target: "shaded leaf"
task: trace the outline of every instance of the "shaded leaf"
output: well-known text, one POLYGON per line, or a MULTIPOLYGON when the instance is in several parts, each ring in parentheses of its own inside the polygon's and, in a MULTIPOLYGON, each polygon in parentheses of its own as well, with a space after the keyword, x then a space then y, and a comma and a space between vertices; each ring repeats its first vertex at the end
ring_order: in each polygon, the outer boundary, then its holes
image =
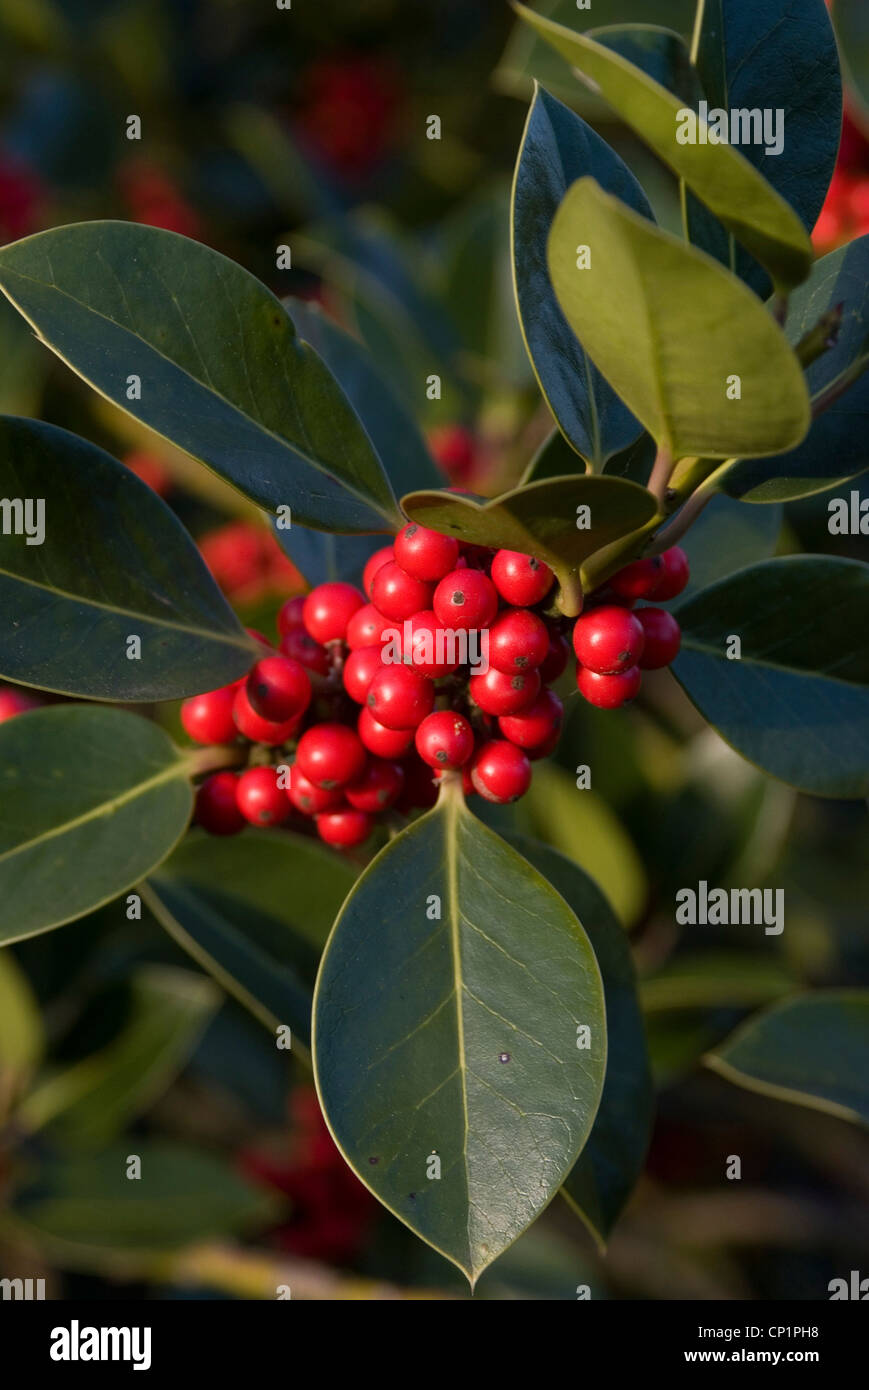
POLYGON ((821 990, 782 1001, 750 1019, 705 1059, 707 1065, 730 1081, 771 1098, 789 1101, 869 1126, 869 990, 821 990))
POLYGON ((802 370, 781 329, 754 295, 709 257, 637 216, 587 178, 579 181, 568 192, 555 219, 549 241, 549 266, 555 292, 570 324, 604 374, 657 441, 674 459, 694 454, 725 458, 745 453, 776 453, 803 440, 810 423, 809 401, 802 370), (591 268, 578 270, 576 248, 584 244, 591 249, 591 268), (741 380, 741 398, 728 398, 734 377, 741 380))
POLYGON ((43 708, 0 724, 0 901, 3 905, 0 942, 15 941, 76 919, 131 887, 167 855, 186 829, 193 802, 186 763, 163 730, 146 719, 114 709, 72 705, 43 708))
POLYGON ((3 949, 0 953, 0 1115, 5 1116, 8 1104, 39 1062, 45 1047, 45 1036, 38 1002, 26 975, 10 951, 3 949))
POLYGON ((0 287, 52 350, 98 391, 172 443, 196 457, 261 506, 273 511, 288 504, 300 523, 350 533, 383 530, 396 523, 394 500, 377 456, 352 407, 317 354, 300 341, 281 303, 247 271, 205 245, 154 227, 118 222, 94 222, 54 228, 0 249, 0 287), (141 399, 129 399, 130 375, 141 379, 141 399))
POLYGON ((707 951, 703 954, 679 956, 653 975, 643 979, 640 985, 640 996, 645 1013, 658 1013, 676 1010, 692 1010, 758 1006, 793 992, 796 982, 791 972, 776 958, 736 952, 707 951))
POLYGON ((12 620, 0 630, 0 671, 4 677, 39 688, 97 699, 141 702, 181 698, 225 685, 245 674, 257 650, 218 589, 189 534, 162 499, 113 457, 69 432, 41 422, 0 417, 0 496, 11 499, 40 499, 44 504, 44 538, 31 545, 24 534, 0 533, 0 606, 12 620), (141 659, 127 658, 129 636, 141 638, 141 659))
POLYGON ((679 544, 688 556, 690 571, 689 583, 678 601, 683 603, 690 596, 721 578, 758 561, 769 558, 775 551, 782 524, 782 506, 751 507, 718 493, 708 502, 679 544))
POLYGON ((354 1171, 392 1212, 466 1273, 471 1282, 530 1224, 553 1196, 588 1138, 599 1101, 606 1064, 604 1000, 594 953, 574 913, 536 870, 466 810, 454 785, 449 785, 438 806, 394 839, 365 870, 338 917, 322 962, 315 999, 314 1050, 318 1091, 332 1134, 354 1171), (425 1171, 433 1153, 441 1162, 440 1180, 428 1180, 425 1171), (591 1027, 591 1048, 578 1049, 578 1025, 591 1027))
POLYGON ((675 609, 682 629, 682 649, 672 669, 694 704, 729 744, 763 770, 804 791, 825 797, 853 798, 869 795, 869 650, 864 639, 869 622, 869 566, 840 558, 795 556, 761 562, 719 581, 675 609), (741 658, 729 660, 726 654, 731 636, 741 639, 741 658))

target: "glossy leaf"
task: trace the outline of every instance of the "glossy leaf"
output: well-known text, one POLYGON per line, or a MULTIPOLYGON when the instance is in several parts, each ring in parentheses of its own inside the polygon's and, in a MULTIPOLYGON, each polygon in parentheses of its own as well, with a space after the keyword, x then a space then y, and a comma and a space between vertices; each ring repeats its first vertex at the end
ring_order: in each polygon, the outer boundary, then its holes
POLYGON ((541 390, 559 426, 578 455, 564 472, 583 472, 583 459, 599 470, 610 456, 631 444, 641 428, 590 359, 564 315, 552 289, 546 255, 547 239, 555 216, 568 188, 583 175, 595 176, 601 186, 649 219, 653 213, 639 184, 618 155, 584 121, 542 89, 537 89, 530 109, 516 167, 512 203, 513 270, 518 311, 527 347, 541 390))
MULTIPOLYGON (((739 145, 742 154, 796 211, 807 230, 812 231, 823 204, 837 158, 842 115, 842 87, 835 39, 825 0, 806 0, 795 6, 792 0, 766 0, 762 7, 739 0, 699 0, 697 29, 694 42, 697 68, 710 109, 770 112, 780 123, 781 148, 774 154, 776 129, 764 133, 765 138, 739 145), (767 133, 774 138, 770 148, 765 142, 767 133)), ((770 278, 702 204, 688 197, 687 224, 692 242, 711 254, 746 281, 763 299, 770 293, 770 278)))
POLYGON ((129 1013, 119 1034, 104 1049, 70 1066, 56 1070, 33 1090, 18 1112, 17 1120, 28 1131, 48 1125, 51 1142, 79 1148, 96 1148, 112 1140, 128 1123, 151 1106, 165 1092, 186 1061, 220 1002, 219 993, 207 979, 184 970, 152 966, 140 969, 132 980, 129 1013))
POLYGON ((271 1204, 224 1159, 171 1143, 145 1140, 137 1136, 134 1143, 114 1144, 97 1155, 50 1160, 41 1164, 35 1180, 17 1195, 11 1215, 40 1246, 48 1242, 57 1259, 78 1261, 175 1249, 189 1243, 239 1232, 267 1216, 271 1204), (141 1160, 141 1177, 127 1178, 130 1152, 141 1160))
MULTIPOLYGON (((753 503, 785 501, 825 490, 864 472, 869 466, 865 441, 869 430, 869 372, 865 373, 833 404, 824 410, 813 422, 805 439, 796 449, 774 458, 740 459, 724 476, 723 488, 732 495, 753 503)), ((843 320, 837 343, 809 368, 807 378, 812 397, 817 400, 852 365, 869 355, 869 236, 864 236, 818 260, 807 283, 792 295, 785 331, 794 345, 828 312, 843 304, 843 320)))
POLYGON ((657 24, 634 23, 608 25, 587 30, 587 37, 625 59, 652 80, 687 103, 696 106, 703 93, 685 38, 674 30, 657 24))
POLYGON ((790 998, 753 1017, 704 1059, 708 1066, 732 1082, 771 1098, 789 1101, 869 1126, 869 990, 821 990, 790 998))
POLYGON ((314 1050, 318 1090, 330 1128, 348 1163, 385 1206, 474 1280, 527 1227, 556 1193, 588 1137, 600 1098, 606 1064, 604 1001, 599 973, 588 939, 573 912, 532 866, 468 812, 451 785, 438 806, 394 839, 365 870, 337 919, 322 962, 315 999, 314 1050), (577 1047, 580 1025, 590 1026, 590 1048, 577 1047), (440 1160, 440 1178, 433 1175, 432 1157, 440 1160))
POLYGON ((710 258, 628 210, 589 178, 572 185, 559 210, 549 239, 549 264, 553 287, 567 318, 595 362, 652 435, 675 458, 691 455, 717 457, 778 452, 802 441, 810 422, 808 395, 800 366, 782 331, 755 296, 710 258), (591 268, 577 269, 577 249, 581 244, 590 247, 591 268), (741 380, 741 398, 728 398, 735 376, 741 380))
POLYGON ((560 578, 575 569, 593 552, 646 523, 655 513, 655 501, 646 489, 621 479, 578 475, 553 479, 546 479, 518 488, 486 502, 467 496, 446 492, 417 492, 402 498, 402 508, 408 516, 426 526, 465 541, 530 554, 548 564, 560 578), (586 517, 576 511, 579 506, 589 507, 591 527, 580 529, 577 523, 586 517))
POLYGON ((782 525, 782 506, 752 507, 720 494, 713 497, 679 543, 689 558, 690 576, 688 585, 676 602, 680 603, 716 581, 749 565, 768 558, 774 553, 782 525))
POLYGON ((575 863, 551 847, 522 835, 507 835, 507 841, 533 865, 561 895, 580 919, 592 945, 603 979, 608 1041, 607 1069, 601 1101, 589 1139, 562 1189, 563 1194, 587 1223, 598 1242, 604 1244, 641 1173, 648 1144, 653 1102, 651 1075, 628 938, 597 884, 575 863))
POLYGON ((0 607, 12 620, 0 630, 0 675, 39 688, 97 699, 140 702, 174 699, 213 689, 243 676, 257 651, 218 589, 189 534, 161 498, 110 455, 70 433, 42 422, 0 417, 0 496, 11 499, 39 499, 44 505, 44 536, 0 533, 0 607), (128 637, 141 638, 141 659, 128 658, 128 637))
POLYGON ((765 561, 722 579, 676 608, 682 631, 682 649, 672 670, 699 711, 737 751, 769 773, 805 792, 827 797, 854 798, 869 795, 869 651, 864 638, 869 622, 869 566, 854 561, 827 557, 794 556, 765 561), (729 660, 726 654, 732 636, 741 639, 741 658, 729 660))
POLYGON ((575 474, 583 474, 587 471, 585 461, 577 455, 559 429, 555 429, 544 441, 533 456, 521 478, 521 487, 545 479, 566 477, 575 474))
POLYGON ((779 286, 790 287, 801 282, 808 274, 813 260, 810 240, 797 214, 734 146, 677 142, 682 101, 615 52, 599 43, 542 17, 513 0, 517 13, 572 63, 582 77, 689 187, 753 255, 767 268, 779 286))
POLYGON ((107 708, 69 705, 34 710, 0 725, 0 943, 15 941, 69 922, 124 892, 160 862, 183 834, 191 812, 192 794, 185 762, 162 729, 140 716, 107 708))
POLYGON ((191 834, 147 882, 145 898, 160 922, 181 947, 271 1030, 286 1024, 306 1047, 310 1039, 311 997, 319 956, 338 910, 356 878, 351 866, 308 838, 284 832, 260 831, 220 843, 203 834, 191 834))
POLYGON ((280 302, 246 270, 202 244, 154 227, 118 222, 93 222, 55 228, 0 249, 0 287, 49 347, 101 394, 218 473, 246 496, 271 511, 288 504, 299 523, 342 532, 368 532, 390 528, 396 521, 394 500, 371 442, 347 399, 318 355, 300 340, 280 302), (141 378, 141 399, 130 399, 130 376, 141 378))

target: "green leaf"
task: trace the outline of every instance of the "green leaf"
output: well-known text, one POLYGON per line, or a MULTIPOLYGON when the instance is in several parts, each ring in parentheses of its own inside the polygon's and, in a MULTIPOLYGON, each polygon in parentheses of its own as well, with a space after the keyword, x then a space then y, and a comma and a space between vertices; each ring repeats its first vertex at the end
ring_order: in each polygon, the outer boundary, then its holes
POLYGON ((0 1116, 5 1117, 8 1105, 40 1061, 45 1045, 45 1036, 38 1003, 26 975, 10 951, 3 949, 0 953, 0 1116))
POLYGON ((752 254, 767 268, 781 287, 791 287, 807 277, 813 260, 811 242, 797 214, 735 147, 725 145, 678 143, 677 132, 682 124, 682 102, 641 70, 602 44, 544 18, 514 1, 516 12, 572 63, 582 77, 689 187, 752 254))
POLYGON ((805 792, 839 799, 869 796, 869 650, 864 639, 869 623, 869 566, 854 561, 829 557, 792 556, 761 562, 719 581, 675 609, 682 629, 682 648, 672 670, 699 711, 736 750, 770 774, 805 792), (741 658, 729 660, 726 654, 731 636, 741 639, 741 658))
POLYGON ((148 881, 143 892, 150 908, 170 935, 273 1033, 279 1025, 288 1025, 305 1046, 309 1045, 312 988, 319 957, 337 912, 355 880, 354 868, 310 839, 284 832, 261 831, 222 842, 203 834, 191 834, 148 881))
POLYGON ((751 507, 718 493, 706 505, 679 544, 689 557, 690 581, 678 602, 685 602, 690 596, 729 574, 769 557, 774 553, 782 525, 782 509, 780 505, 764 507, 751 507))
POLYGON ((436 807, 393 840, 365 870, 340 913, 323 958, 315 996, 314 1051, 318 1090, 330 1129, 350 1166, 385 1206, 475 1282, 480 1273, 527 1228, 554 1195, 588 1138, 599 1103, 606 1065, 604 999, 594 953, 574 913, 533 867, 467 811, 451 783, 436 807), (580 1024, 590 1027, 591 1048, 577 1048, 580 1024), (441 1160, 440 1179, 426 1177, 433 1153, 441 1160))
POLYGON ((553 287, 568 320, 603 373, 657 441, 674 459, 695 454, 716 457, 779 452, 802 441, 810 422, 808 394, 800 365, 778 324, 748 289, 703 253, 645 221, 585 177, 570 188, 555 219, 549 241, 549 263, 553 287), (581 244, 590 247, 591 268, 577 269, 577 249, 581 244), (741 399, 727 399, 734 375, 741 379, 741 399))
POLYGON ((576 475, 537 481, 485 502, 470 496, 441 491, 417 492, 402 498, 402 508, 409 517, 427 527, 455 536, 459 540, 531 554, 549 565, 561 580, 576 570, 590 554, 649 521, 656 512, 655 500, 646 489, 622 479, 576 475), (576 511, 581 505, 589 508, 591 527, 581 529, 577 523, 585 517, 576 511))
MULTIPOLYGON (((835 38, 824 0, 807 0, 795 7, 792 0, 766 0, 761 8, 750 0, 700 0, 694 43, 697 67, 710 108, 781 113, 782 148, 773 155, 763 140, 740 145, 743 155, 794 209, 809 233, 818 219, 835 166, 842 120, 842 89, 835 38)), ((706 209, 689 196, 687 210, 690 239, 740 276, 763 298, 770 292, 770 278, 706 209)))
MULTIPOLYGON (((869 430, 869 372, 865 372, 847 391, 814 420, 804 441, 796 449, 774 458, 742 458, 725 473, 722 486, 729 494, 749 502, 764 503, 790 500, 823 491, 863 473, 869 466, 865 441, 869 430)), ((791 297, 786 329, 790 341, 795 344, 828 312, 843 304, 844 316, 837 343, 809 368, 807 378, 812 399, 817 399, 845 373, 869 354, 869 236, 864 236, 818 260, 807 283, 791 297)))
POLYGON ((520 826, 531 835, 546 842, 591 876, 623 923, 630 926, 638 919, 646 902, 648 885, 642 861, 621 823, 600 795, 591 789, 579 789, 574 778, 554 763, 536 763, 532 786, 517 808, 520 826))
POLYGON ((35 542, 11 529, 0 535, 0 606, 13 620, 0 631, 0 671, 4 677, 39 688, 97 699, 143 702, 181 698, 229 683, 245 674, 257 650, 217 588, 194 543, 171 509, 129 470, 106 453, 65 430, 36 421, 0 417, 0 495, 8 499, 37 499, 44 503, 44 536, 33 531, 35 542), (141 638, 141 660, 127 658, 129 636, 141 638))
POLYGON ((861 0, 834 0, 833 17, 849 94, 852 99, 849 113, 856 116, 864 133, 869 125, 869 14, 861 0))
POLYGON ((641 981, 640 995, 644 1011, 648 1013, 757 1006, 793 992, 796 982, 790 971, 776 958, 747 953, 708 951, 701 955, 679 956, 653 975, 641 981))
POLYGON ((28 1131, 48 1125, 51 1141, 78 1148, 96 1148, 110 1142, 129 1122, 149 1108, 166 1091, 190 1055, 221 1000, 210 981, 190 972, 161 965, 141 968, 132 978, 130 1009, 122 1029, 107 1047, 70 1067, 57 1070, 34 1089, 19 1110, 16 1119, 28 1131))
POLYGON ((372 444, 351 405, 318 355, 300 340, 280 302, 247 271, 199 242, 153 227, 117 222, 94 222, 54 228, 0 249, 0 287, 49 347, 102 395, 219 474, 245 495, 272 512, 287 504, 300 524, 349 533, 385 530, 397 523, 394 500, 372 444), (141 379, 141 399, 129 399, 130 375, 141 379))
MULTIPOLYGON (((647 218, 653 215, 642 189, 621 159, 586 123, 542 89, 537 89, 529 113, 515 171, 512 207, 513 268, 518 311, 527 347, 541 390, 559 426, 577 454, 599 471, 610 456, 630 445, 641 431, 638 423, 588 357, 553 293, 546 257, 547 239, 553 220, 569 186, 583 175, 594 175, 603 187, 647 218)), ((562 473, 584 472, 577 457, 562 473)))
POLYGON ((384 535, 340 536, 295 525, 288 530, 280 529, 274 523, 273 532, 281 547, 312 588, 322 583, 339 580, 359 585, 360 577, 367 560, 376 550, 389 543, 384 535))
POLYGON ((639 69, 649 78, 690 105, 696 105, 704 93, 691 61, 690 50, 682 35, 669 28, 647 23, 607 25, 586 30, 587 37, 620 56, 639 69))
POLYGON ((640 1176, 644 1162, 652 1117, 653 1091, 642 1016, 638 1002, 634 970, 627 936, 595 882, 571 860, 549 846, 521 835, 506 835, 506 840, 546 878, 576 913, 590 939, 601 973, 605 995, 608 1050, 604 1089, 590 1137, 561 1191, 586 1222, 599 1244, 604 1244, 640 1176))
POLYGON ((869 1126, 869 990, 829 989, 788 999, 749 1019, 726 1042, 704 1058, 709 1067, 736 1084, 769 1097, 793 1102, 869 1126))
POLYGON ((531 483, 545 479, 560 478, 576 473, 585 473, 586 469, 584 460, 579 458, 559 429, 555 429, 544 441, 535 453, 522 476, 520 485, 524 487, 531 483))
POLYGON ((103 1256, 166 1251, 195 1242, 239 1232, 264 1218, 270 1204, 222 1159, 178 1145, 138 1138, 110 1146, 101 1154, 43 1162, 33 1182, 17 1195, 11 1214, 38 1245, 47 1245, 60 1261, 86 1262, 103 1256), (130 1155, 141 1159, 141 1178, 127 1178, 130 1155))
POLYGON ((165 857, 184 832, 193 806, 187 764, 161 728, 146 719, 114 709, 72 705, 43 708, 0 725, 0 900, 3 904, 0 943, 20 940, 82 916, 131 887, 165 857))

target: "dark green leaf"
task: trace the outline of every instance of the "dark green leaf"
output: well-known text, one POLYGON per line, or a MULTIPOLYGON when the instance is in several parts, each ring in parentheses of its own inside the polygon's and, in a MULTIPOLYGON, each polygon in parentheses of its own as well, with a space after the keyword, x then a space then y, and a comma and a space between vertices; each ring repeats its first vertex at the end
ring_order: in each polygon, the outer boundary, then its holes
MULTIPOLYGON (((777 154, 770 153, 763 139, 739 146, 745 157, 797 212, 808 231, 812 230, 823 205, 837 157, 842 115, 842 93, 836 44, 825 0, 766 0, 761 8, 751 0, 700 0, 695 46, 697 67, 710 108, 781 114, 782 147, 777 154)), ((769 277, 702 205, 689 196, 687 212, 691 240, 734 271, 765 299, 770 289, 769 277)))
POLYGON ((106 1048, 68 1068, 57 1070, 31 1091, 16 1118, 28 1131, 48 1124, 51 1141, 79 1148, 94 1148, 107 1144, 133 1119, 160 1098, 185 1063, 219 1004, 220 996, 208 980, 190 972, 163 966, 141 968, 132 978, 130 1011, 121 1031, 106 1048))
POLYGON ((851 114, 856 115, 864 132, 869 124, 869 14, 862 0, 835 0, 833 15, 843 65, 850 96, 855 99, 852 103, 851 114))
POLYGON ((314 1049, 318 1090, 332 1133, 355 1172, 394 1214, 465 1272, 471 1282, 531 1223, 558 1189, 588 1138, 598 1106, 606 1064, 604 1000, 593 951, 573 911, 531 866, 469 813, 451 785, 439 805, 392 841, 366 869, 339 916, 322 962, 315 999, 314 1049), (578 1048, 580 1024, 591 1029, 589 1049, 578 1048), (427 1177, 432 1154, 441 1160, 441 1176, 427 1177))
POLYGON ((647 221, 602 190, 592 178, 583 178, 571 187, 557 213, 548 242, 551 282, 569 323, 603 373, 657 441, 674 459, 694 454, 726 458, 745 453, 773 453, 802 441, 810 422, 808 395, 801 367, 778 324, 750 291, 704 254, 647 221), (578 246, 590 249, 590 268, 578 268, 578 246), (742 383, 739 399, 729 392, 735 377, 742 383))
POLYGON ((734 1083, 771 1098, 790 1101, 869 1126, 869 990, 823 990, 786 1000, 749 1019, 728 1040, 705 1058, 707 1065, 734 1083))
POLYGON ((809 273, 812 261, 811 241, 796 213, 736 148, 728 145, 680 143, 677 138, 683 107, 681 100, 605 45, 558 25, 513 2, 518 14, 572 63, 584 79, 685 183, 767 269, 782 288, 800 283, 809 273))
POLYGON ((676 610, 682 630, 682 650, 672 669, 699 711, 736 750, 770 774, 808 793, 837 798, 862 798, 869 794, 869 655, 865 637, 869 622, 869 566, 845 559, 796 556, 770 560, 744 569, 691 597, 676 610), (741 639, 741 659, 728 659, 726 654, 732 636, 741 639))
POLYGON ((599 888, 584 871, 555 849, 522 835, 506 835, 507 840, 546 878, 576 913, 590 939, 601 972, 605 996, 608 1045, 607 1067, 603 1093, 591 1135, 561 1191, 589 1225, 598 1242, 605 1243, 641 1172, 648 1143, 652 1112, 653 1092, 642 1017, 638 1002, 634 970, 627 936, 599 888))
POLYGON ((718 493, 704 508, 697 519, 679 543, 689 557, 690 579, 681 602, 723 577, 758 561, 767 559, 774 553, 782 524, 782 506, 751 507, 718 493))
POLYGON ((0 953, 0 1114, 5 1115, 9 1103, 26 1083, 31 1073, 40 1061, 45 1045, 45 1034, 38 1001, 25 974, 10 951, 3 949, 0 953))
POLYGON ((17 1195, 12 1215, 36 1243, 47 1243, 58 1259, 85 1262, 116 1252, 120 1255, 171 1250, 193 1242, 236 1233, 265 1218, 270 1204, 224 1160, 170 1143, 137 1139, 114 1145, 98 1155, 43 1162, 34 1182, 17 1195), (128 1178, 129 1155, 141 1159, 141 1178, 128 1178))
POLYGON ((3 905, 0 942, 12 942, 76 919, 131 887, 165 857, 184 832, 193 802, 186 763, 160 727, 135 715, 113 709, 70 705, 34 710, 0 725, 0 901, 3 905))
POLYGON ((216 688, 244 675, 257 651, 217 588, 194 543, 168 506, 130 471, 106 453, 65 430, 36 421, 0 417, 0 494, 4 498, 44 502, 44 538, 31 545, 24 534, 0 533, 0 607, 12 620, 0 630, 0 672, 4 677, 39 688, 98 699, 141 702, 179 698, 216 688), (141 638, 141 658, 128 659, 128 637, 141 638))
POLYGON ((793 992, 796 983, 792 974, 778 959, 746 953, 710 951, 700 955, 678 957, 656 973, 640 982, 640 996, 645 1013, 758 1006, 793 992))
POLYGON ((577 475, 538 481, 486 502, 447 492, 416 492, 402 499, 402 508, 409 517, 428 527, 452 535, 463 541, 519 551, 544 561, 561 577, 574 570, 593 552, 646 523, 655 513, 655 501, 647 490, 622 479, 577 475), (577 523, 585 517, 576 510, 583 505, 589 507, 591 527, 580 529, 577 523))
POLYGON ((299 523, 349 533, 389 529, 396 521, 394 499, 370 440, 347 399, 318 355, 299 340, 282 304, 246 270, 202 244, 154 227, 118 222, 92 222, 56 228, 8 245, 0 251, 0 287, 56 354, 103 395, 174 444, 201 460, 244 494, 271 511, 288 504, 299 523), (141 399, 129 399, 130 375, 141 379, 141 399))
MULTIPOLYGON (((867 371, 838 400, 815 419, 803 443, 789 453, 772 458, 740 459, 725 475, 722 486, 729 494, 754 503, 785 501, 822 491, 859 475, 869 467, 869 452, 865 443, 869 432, 869 375, 867 371)), ((864 236, 818 260, 807 283, 792 295, 785 331, 794 345, 829 311, 844 305, 844 318, 836 346, 819 358, 808 370, 807 378, 812 398, 820 397, 853 364, 866 356, 869 333, 869 236, 864 236)))
POLYGON ((570 446, 561 431, 556 428, 543 443, 532 458, 521 479, 521 486, 547 479, 563 477, 586 472, 585 463, 570 446))
POLYGON ((330 581, 341 580, 359 585, 362 571, 367 560, 376 550, 390 542, 384 535, 340 536, 295 525, 288 529, 279 528, 274 522, 273 529, 276 538, 284 551, 311 587, 330 581))
MULTIPOLYGON (((605 189, 649 219, 653 214, 642 189, 621 159, 584 121, 540 88, 531 106, 517 162, 513 192, 512 219, 516 300, 527 347, 540 387, 561 430, 579 455, 599 471, 610 456, 631 444, 641 427, 590 360, 563 313, 553 291, 546 256, 547 239, 557 211, 570 185, 584 175, 593 175, 605 189)), ((576 458, 563 472, 584 472, 581 460, 576 458)))
POLYGON ((261 831, 221 843, 205 835, 191 834, 148 881, 145 892, 149 906, 172 937, 271 1030, 286 1024, 305 1046, 309 1045, 311 998, 318 960, 333 921, 356 876, 352 867, 310 839, 286 833, 261 831))
POLYGON ((690 50, 683 36, 671 29, 651 24, 615 24, 586 30, 587 37, 614 52, 639 69, 648 77, 690 105, 696 105, 703 95, 697 73, 691 62, 690 50))

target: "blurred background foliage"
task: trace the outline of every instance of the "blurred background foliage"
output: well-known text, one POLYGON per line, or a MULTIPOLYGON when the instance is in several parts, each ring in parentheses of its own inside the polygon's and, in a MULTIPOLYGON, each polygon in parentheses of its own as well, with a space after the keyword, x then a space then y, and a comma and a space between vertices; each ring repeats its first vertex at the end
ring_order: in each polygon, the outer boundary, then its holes
MULTIPOLYGON (((417 420, 445 477, 488 494, 515 483, 551 429, 524 352, 512 300, 508 217, 510 178, 535 76, 592 121, 632 165, 665 225, 676 225, 677 206, 670 178, 497 0, 324 0, 287 11, 245 0, 0 0, 0 236, 5 241, 76 219, 127 218, 194 236, 241 262, 279 294, 311 301, 372 349, 388 388, 417 420), (443 375, 442 400, 426 400, 428 373, 443 375), (441 140, 425 138, 429 116, 441 118, 441 140), (277 247, 291 248, 292 269, 277 269, 277 247), (129 116, 141 117, 142 139, 127 139, 129 116)), ((801 797, 742 762, 702 722, 666 672, 649 678, 638 706, 606 716, 571 698, 564 741, 520 807, 475 809, 495 825, 542 837, 595 876, 631 935, 659 1096, 647 1169, 605 1255, 562 1200, 482 1278, 476 1297, 573 1299, 580 1284, 604 1298, 826 1298, 827 1281, 865 1263, 869 1246, 869 1172, 864 1135, 843 1119, 737 1089, 701 1062, 752 1011, 807 988, 868 983, 866 807, 801 797), (704 878, 711 884, 784 888, 788 925, 780 938, 753 928, 677 927, 674 893, 704 878), (730 1154, 742 1157, 742 1181, 724 1180, 730 1154), (592 767, 592 791, 574 792, 581 766, 592 767)), ((137 921, 121 900, 67 927, 0 952, 0 1198, 10 1196, 0 1226, 0 1277, 47 1276, 51 1296, 272 1297, 284 1285, 300 1298, 468 1297, 460 1277, 377 1206, 341 1161, 323 1124, 303 1060, 279 1049, 262 1023, 193 968, 146 906, 137 921), (119 1183, 128 1155, 139 1155, 151 1178, 134 1204, 119 1183)), ((260 516, 213 477, 99 400, 42 347, 6 302, 0 305, 0 410, 63 424, 117 454, 167 499, 196 536, 216 578, 246 620, 272 635, 277 605, 305 583, 260 516)), ((826 493, 783 508, 717 500, 688 541, 696 579, 708 580, 770 554, 805 550, 867 558, 865 539, 829 536, 826 493)), ((839 168, 814 238, 821 253, 869 229, 869 31, 858 1, 838 0, 850 91, 839 168)), ((324 857, 306 868, 301 917, 312 951, 292 965, 304 979, 351 875, 324 857)), ((301 889, 266 884, 232 923, 258 969, 273 969, 269 947, 301 889)), ((694 4, 668 0, 654 19, 683 31, 694 4)), ((646 5, 624 2, 618 19, 648 18, 646 5)), ((366 544, 333 557, 357 570, 366 544)), ((571 2, 540 6, 572 23, 571 2)))

